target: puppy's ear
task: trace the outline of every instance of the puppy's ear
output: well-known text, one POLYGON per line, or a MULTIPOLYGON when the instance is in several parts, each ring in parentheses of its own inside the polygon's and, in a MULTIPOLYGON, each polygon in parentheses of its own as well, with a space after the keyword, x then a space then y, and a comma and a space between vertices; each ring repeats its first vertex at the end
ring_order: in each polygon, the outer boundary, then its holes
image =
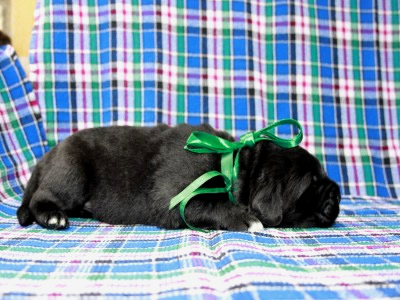
POLYGON ((278 184, 275 189, 276 190, 271 190, 268 186, 259 189, 256 193, 251 201, 251 208, 255 213, 256 215, 261 221, 265 227, 271 227, 276 226, 280 224, 283 218, 283 211, 282 190, 281 192, 282 187, 278 184))
POLYGON ((294 206, 296 202, 307 189, 308 188, 312 185, 313 181, 313 176, 311 172, 301 176, 292 173, 287 182, 286 190, 287 194, 285 196, 294 206))

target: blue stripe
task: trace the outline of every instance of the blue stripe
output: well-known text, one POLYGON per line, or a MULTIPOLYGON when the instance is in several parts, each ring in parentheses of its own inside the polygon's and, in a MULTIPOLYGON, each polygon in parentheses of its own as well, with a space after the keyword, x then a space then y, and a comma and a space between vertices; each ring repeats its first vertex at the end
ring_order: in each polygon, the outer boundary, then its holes
MULTIPOLYGON (((208 37, 201 32, 201 51, 202 57, 201 62, 202 74, 207 74, 208 72, 208 37)), ((209 123, 209 115, 208 117, 209 109, 209 98, 208 93, 210 92, 209 90, 209 86, 204 86, 202 91, 201 91, 203 96, 202 97, 201 102, 202 112, 201 119, 202 117, 202 122, 207 123, 209 123)), ((201 0, 201 14, 199 15, 207 15, 207 0, 201 0)), ((203 30, 207 30, 207 27, 205 23, 203 23, 203 27, 201 27, 201 31, 203 30)))

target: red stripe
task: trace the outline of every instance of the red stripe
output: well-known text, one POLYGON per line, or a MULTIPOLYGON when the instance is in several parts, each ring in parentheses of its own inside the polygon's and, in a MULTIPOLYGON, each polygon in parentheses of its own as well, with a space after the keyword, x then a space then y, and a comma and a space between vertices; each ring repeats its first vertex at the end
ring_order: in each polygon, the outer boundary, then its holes
MULTIPOLYGON (((128 62, 127 53, 128 49, 127 36, 127 32, 126 14, 127 14, 125 8, 126 2, 127 1, 123 0, 122 5, 123 5, 122 12, 124 17, 123 18, 123 26, 124 30, 123 37, 123 56, 124 62, 128 62)), ((128 98, 129 100, 128 91, 128 83, 126 74, 127 74, 126 64, 124 64, 124 81, 123 79, 124 87, 124 106, 125 110, 124 115, 124 120, 127 125, 129 120, 128 109, 129 105, 128 98)), ((133 103, 131 107, 135 107, 133 103)), ((136 99, 132 99, 133 102, 136 99)))
MULTIPOLYGON (((171 75, 172 57, 172 30, 171 22, 168 22, 168 60, 169 72, 171 75)), ((171 105, 172 99, 172 84, 170 79, 168 82, 168 113, 167 111, 168 119, 168 125, 171 125, 171 111, 172 103, 171 105)), ((168 18, 170 21, 171 17, 171 13, 170 11, 171 5, 171 0, 168 0, 168 18)))
MULTIPOLYGON (((214 16, 214 28, 213 32, 214 38, 214 69, 216 73, 214 74, 216 74, 214 79, 216 82, 214 89, 215 95, 215 128, 219 130, 219 121, 218 112, 219 114, 218 107, 218 83, 217 85, 218 79, 218 75, 217 70, 218 72, 217 52, 217 19, 215 15, 214 16)), ((213 10, 215 14, 217 11, 216 3, 217 2, 213 1, 213 10)))
MULTIPOLYGON (((261 52, 261 34, 259 29, 257 32, 258 50, 258 52, 260 57, 258 65, 259 65, 259 74, 260 72, 259 80, 260 90, 259 92, 261 104, 262 126, 263 128, 266 127, 266 121, 264 111, 265 113, 264 106, 264 95, 263 90, 264 84, 262 78, 263 71, 262 67, 261 58, 262 57, 261 52)), ((260 7, 260 1, 258 0, 257 3, 257 16, 258 18, 257 25, 260 29, 261 25, 260 18, 261 18, 260 7)), ((250 80, 254 81, 254 76, 250 76, 250 80)), ((249 19, 251 25, 252 22, 251 18, 247 18, 249 19)))
MULTIPOLYGON (((305 55, 306 51, 305 47, 306 39, 304 32, 301 36, 302 44, 302 67, 303 83, 302 83, 304 88, 303 91, 303 103, 304 121, 308 121, 307 114, 307 95, 305 91, 304 90, 307 84, 306 79, 306 59, 305 55)), ((309 145, 308 136, 308 129, 307 122, 304 122, 304 144, 306 149, 309 145)), ((301 18, 302 22, 301 22, 303 29, 305 26, 303 19, 304 21, 304 13, 303 0, 300 6, 301 12, 301 18)))

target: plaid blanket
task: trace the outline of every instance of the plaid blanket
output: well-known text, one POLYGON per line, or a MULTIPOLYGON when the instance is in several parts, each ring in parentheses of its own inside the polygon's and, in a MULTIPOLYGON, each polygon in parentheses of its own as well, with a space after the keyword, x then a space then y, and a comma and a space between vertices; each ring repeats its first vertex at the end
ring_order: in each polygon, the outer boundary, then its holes
MULTIPOLYGON (((400 126, 400 13, 398 0, 369 1, 337 0, 216 1, 148 0, 38 0, 31 46, 31 76, 33 91, 10 45, 0 49, 0 296, 7 298, 58 298, 69 297, 106 298, 129 296, 149 298, 225 298, 334 299, 400 297, 400 201, 400 126), (91 220, 73 219, 68 231, 46 231, 35 224, 25 229, 18 225, 15 214, 32 167, 49 148, 81 128, 122 124, 150 126, 163 121, 168 124, 205 122, 238 136, 252 129, 259 129, 271 122, 286 117, 297 118, 304 127, 305 137, 303 146, 320 158, 330 176, 338 182, 345 196, 337 223, 330 229, 267 229, 261 232, 245 233, 216 231, 205 233, 183 230, 169 231, 147 226, 112 226, 91 220)), ((279 133, 284 136, 292 133, 290 128, 283 128, 279 133)))
POLYGON ((188 230, 174 231, 142 226, 113 226, 75 219, 67 231, 47 231, 35 225, 21 229, 15 218, 15 208, 0 203, 0 296, 6 298, 35 296, 39 299, 73 297, 103 299, 127 296, 148 298, 177 299, 195 298, 200 299, 232 298, 239 299, 381 299, 400 296, 400 242, 399 201, 379 198, 363 198, 347 197, 342 200, 342 212, 337 224, 332 229, 270 229, 255 233, 240 233, 217 231, 204 233, 188 230))

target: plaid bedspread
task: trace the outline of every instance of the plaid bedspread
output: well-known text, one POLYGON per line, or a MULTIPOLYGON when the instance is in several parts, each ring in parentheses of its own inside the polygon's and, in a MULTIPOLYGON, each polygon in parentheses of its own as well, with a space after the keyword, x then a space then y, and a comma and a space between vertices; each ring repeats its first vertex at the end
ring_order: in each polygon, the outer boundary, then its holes
MULTIPOLYGON (((371 1, 335 0, 216 1, 148 0, 38 0, 31 46, 31 83, 27 78, 11 46, 0 47, 0 294, 5 298, 57 298, 72 297, 105 298, 132 296, 147 298, 326 299, 377 298, 400 297, 400 28, 400 2, 396 0, 371 1), (117 124, 150 126, 162 122, 172 125, 183 122, 195 124, 207 122, 236 136, 286 117, 297 118, 304 127, 305 138, 302 145, 318 157, 331 177, 338 182, 344 195, 337 223, 330 229, 266 229, 262 232, 246 233, 217 231, 202 233, 186 230, 169 231, 147 226, 112 226, 91 220, 73 219, 67 231, 49 231, 34 225, 24 228, 19 227, 15 214, 32 168, 48 149, 79 129, 117 124)), ((289 127, 278 131, 283 136, 292 133, 289 127)))

